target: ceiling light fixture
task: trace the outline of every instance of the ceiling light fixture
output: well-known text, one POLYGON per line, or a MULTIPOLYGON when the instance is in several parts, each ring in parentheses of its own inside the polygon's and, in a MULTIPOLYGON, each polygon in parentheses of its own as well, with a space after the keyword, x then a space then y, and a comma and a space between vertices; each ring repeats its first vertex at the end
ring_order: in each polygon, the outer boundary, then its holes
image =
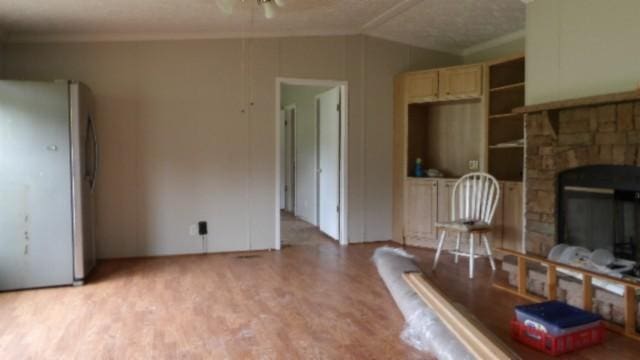
MULTIPOLYGON (((263 8, 265 18, 270 19, 274 18, 277 12, 277 9, 285 6, 285 0, 257 0, 257 4, 263 8)), ((234 6, 236 2, 240 1, 244 3, 247 0, 216 0, 216 2, 221 11, 226 15, 231 15, 233 12, 234 6)))

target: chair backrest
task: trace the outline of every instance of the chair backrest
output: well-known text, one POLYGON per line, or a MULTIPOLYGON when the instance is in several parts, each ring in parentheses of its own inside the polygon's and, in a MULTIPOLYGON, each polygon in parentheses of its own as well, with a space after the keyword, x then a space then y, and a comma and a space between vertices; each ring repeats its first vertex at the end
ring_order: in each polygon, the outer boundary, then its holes
POLYGON ((457 181, 453 189, 451 206, 452 216, 452 220, 481 221, 490 224, 493 218, 500 196, 500 189, 498 181, 491 175, 484 173, 471 173, 464 176, 457 181))

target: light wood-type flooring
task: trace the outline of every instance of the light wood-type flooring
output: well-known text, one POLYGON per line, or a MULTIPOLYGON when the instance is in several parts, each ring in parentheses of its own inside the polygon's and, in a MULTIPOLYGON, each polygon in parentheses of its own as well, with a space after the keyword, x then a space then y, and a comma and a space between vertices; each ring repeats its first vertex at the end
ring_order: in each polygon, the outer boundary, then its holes
MULTIPOLYGON (((429 359, 429 355, 420 353, 403 343, 399 337, 404 321, 370 259, 374 249, 386 243, 381 243, 341 247, 308 225, 293 218, 283 219, 283 238, 287 244, 282 251, 186 256, 101 261, 88 284, 82 287, 67 287, 0 293, 0 359, 429 359)), ((514 304, 522 303, 517 298, 489 287, 489 266, 480 260, 475 281, 468 280, 465 262, 456 267, 446 254, 437 272, 430 275, 454 301, 463 304, 525 358, 541 358, 540 354, 512 342, 508 337, 508 325, 514 304)), ((611 334, 605 345, 573 355, 573 359, 640 359, 640 344, 611 334)), ((417 255, 421 266, 430 267, 433 251, 418 249, 408 249, 417 255)))

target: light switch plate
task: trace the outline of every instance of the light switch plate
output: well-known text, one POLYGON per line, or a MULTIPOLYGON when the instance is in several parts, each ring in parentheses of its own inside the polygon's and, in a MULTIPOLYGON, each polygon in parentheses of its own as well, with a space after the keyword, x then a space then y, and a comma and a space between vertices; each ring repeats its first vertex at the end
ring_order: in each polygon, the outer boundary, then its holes
POLYGON ((473 171, 479 170, 479 160, 470 160, 468 164, 469 168, 469 170, 475 170, 473 171))
POLYGON ((194 236, 198 235, 198 225, 196 224, 194 224, 189 227, 189 234, 190 236, 194 236))

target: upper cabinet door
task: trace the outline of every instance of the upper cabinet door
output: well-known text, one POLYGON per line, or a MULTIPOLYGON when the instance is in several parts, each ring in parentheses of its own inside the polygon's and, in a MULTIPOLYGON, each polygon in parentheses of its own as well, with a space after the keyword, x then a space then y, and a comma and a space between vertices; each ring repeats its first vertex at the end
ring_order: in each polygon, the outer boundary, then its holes
POLYGON ((406 81, 408 103, 422 103, 432 101, 438 98, 438 71, 423 71, 421 72, 416 72, 407 74, 406 81))
POLYGON ((440 99, 454 99, 478 97, 482 96, 482 65, 471 65, 444 69, 439 71, 439 91, 440 99))

